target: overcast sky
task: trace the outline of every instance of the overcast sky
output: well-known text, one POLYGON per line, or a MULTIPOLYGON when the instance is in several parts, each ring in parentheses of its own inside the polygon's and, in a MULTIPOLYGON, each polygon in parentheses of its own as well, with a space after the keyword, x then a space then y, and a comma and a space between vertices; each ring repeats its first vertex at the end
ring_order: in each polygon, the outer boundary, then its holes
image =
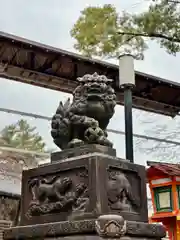
MULTIPOLYGON (((68 50, 73 51, 73 40, 70 35, 69 32, 79 16, 82 9, 89 5, 102 5, 110 2, 106 0, 68 0, 64 1, 58 0, 8 0, 4 1, 0 0, 1 5, 0 14, 0 30, 26 38, 53 46, 68 50)), ((51 116, 56 109, 59 101, 65 99, 69 95, 53 91, 2 79, 0 79, 0 96, 1 102, 0 107, 12 108, 18 110, 51 116)), ((174 81, 179 81, 180 71, 179 67, 180 57, 180 53, 175 57, 169 55, 155 43, 150 43, 150 49, 146 52, 144 61, 135 62, 136 70, 165 78, 174 81)), ((167 123, 170 130, 176 128, 179 120, 160 116, 151 116, 140 111, 135 111, 134 122, 134 132, 139 133, 150 132, 151 129, 154 129, 156 124, 167 123), (139 124, 143 121, 148 119, 152 124, 139 124)), ((111 3, 115 5, 119 12, 125 9, 131 12, 138 12, 143 10, 147 5, 147 1, 139 0, 126 0, 124 3, 118 0, 111 0, 111 3)), ((47 143, 48 147, 54 147, 49 133, 50 128, 48 122, 40 120, 27 119, 33 125, 37 126, 38 130, 47 143)), ((123 115, 123 107, 117 107, 115 115, 109 127, 124 130, 123 115)), ((109 135, 118 149, 118 155, 124 158, 124 137, 113 134, 109 135)), ((17 121, 20 118, 12 114, 0 113, 0 118, 1 128, 6 125, 17 121)), ((138 151, 136 146, 136 162, 143 164, 148 160, 154 160, 150 154, 144 155, 138 151)), ((163 132, 158 134, 159 137, 164 137, 163 132)), ((112 62, 117 63, 113 59, 112 62)), ((151 143, 143 143, 146 144, 153 144, 151 143)))

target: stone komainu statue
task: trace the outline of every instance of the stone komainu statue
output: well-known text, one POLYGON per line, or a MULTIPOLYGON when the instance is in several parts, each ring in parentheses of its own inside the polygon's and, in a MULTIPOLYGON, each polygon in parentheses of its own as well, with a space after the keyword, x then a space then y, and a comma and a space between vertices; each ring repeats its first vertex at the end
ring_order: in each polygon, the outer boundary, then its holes
POLYGON ((99 144, 107 146, 112 147, 112 143, 107 139, 107 134, 106 129, 108 124, 114 113, 114 109, 116 104, 116 96, 114 90, 110 84, 113 80, 109 79, 106 76, 95 73, 93 75, 87 74, 82 77, 83 78, 78 78, 79 84, 73 93, 73 99, 72 104, 69 98, 64 105, 61 101, 55 115, 53 116, 51 126, 52 127, 51 134, 54 140, 54 142, 59 148, 64 149, 78 146, 91 143, 99 144))

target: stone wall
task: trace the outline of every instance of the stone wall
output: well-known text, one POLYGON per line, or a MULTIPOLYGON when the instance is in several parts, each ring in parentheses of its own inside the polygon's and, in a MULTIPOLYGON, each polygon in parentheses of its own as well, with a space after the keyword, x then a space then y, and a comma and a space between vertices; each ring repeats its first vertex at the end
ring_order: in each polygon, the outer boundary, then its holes
POLYGON ((0 196, 0 240, 4 239, 3 238, 3 229, 10 227, 16 218, 17 213, 18 209, 19 198, 18 196, 14 196, 6 193, 1 193, 0 196))
POLYGON ((0 195, 0 220, 5 220, 11 222, 13 222, 15 219, 17 214, 19 201, 18 197, 4 195, 0 195))
POLYGON ((3 238, 3 231, 5 228, 9 228, 11 225, 11 221, 1 220, 0 221, 0 240, 4 239, 3 238))

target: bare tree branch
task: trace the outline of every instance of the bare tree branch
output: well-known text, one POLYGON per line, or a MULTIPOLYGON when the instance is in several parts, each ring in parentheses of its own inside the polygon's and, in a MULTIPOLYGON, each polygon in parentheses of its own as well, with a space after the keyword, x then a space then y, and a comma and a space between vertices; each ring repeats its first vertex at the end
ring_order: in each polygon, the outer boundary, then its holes
POLYGON ((167 36, 162 34, 156 33, 139 33, 123 32, 118 32, 119 34, 124 35, 130 35, 136 37, 134 36, 138 36, 150 38, 159 38, 168 40, 172 42, 175 42, 180 43, 180 39, 179 39, 175 37, 167 36))
POLYGON ((178 1, 168 0, 168 3, 171 3, 180 4, 180 1, 178 1))

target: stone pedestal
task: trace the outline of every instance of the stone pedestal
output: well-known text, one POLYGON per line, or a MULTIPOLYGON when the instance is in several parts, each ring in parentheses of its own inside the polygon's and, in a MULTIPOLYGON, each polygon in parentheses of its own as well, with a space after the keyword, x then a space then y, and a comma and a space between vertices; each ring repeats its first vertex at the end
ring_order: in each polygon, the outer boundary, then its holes
POLYGON ((109 239, 111 238, 124 240, 127 239, 144 239, 142 240, 151 239, 149 240, 161 239, 165 235, 164 228, 160 225, 134 222, 132 221, 126 221, 124 226, 124 222, 118 223, 117 218, 113 220, 113 215, 110 221, 107 217, 107 221, 102 221, 102 225, 100 220, 91 219, 87 220, 71 221, 58 222, 41 224, 15 227, 9 229, 4 232, 4 239, 57 239, 55 238, 62 239, 75 240, 77 239, 88 240, 108 238, 109 239))
POLYGON ((112 238, 133 239, 161 239, 165 234, 165 230, 161 225, 148 224, 147 202, 146 195, 146 179, 145 168, 139 165, 133 164, 125 160, 115 157, 116 153, 113 149, 97 145, 90 145, 81 147, 52 154, 51 163, 34 169, 28 170, 23 172, 22 181, 22 205, 20 226, 6 230, 4 234, 4 239, 40 239, 51 238, 86 239, 112 238))

